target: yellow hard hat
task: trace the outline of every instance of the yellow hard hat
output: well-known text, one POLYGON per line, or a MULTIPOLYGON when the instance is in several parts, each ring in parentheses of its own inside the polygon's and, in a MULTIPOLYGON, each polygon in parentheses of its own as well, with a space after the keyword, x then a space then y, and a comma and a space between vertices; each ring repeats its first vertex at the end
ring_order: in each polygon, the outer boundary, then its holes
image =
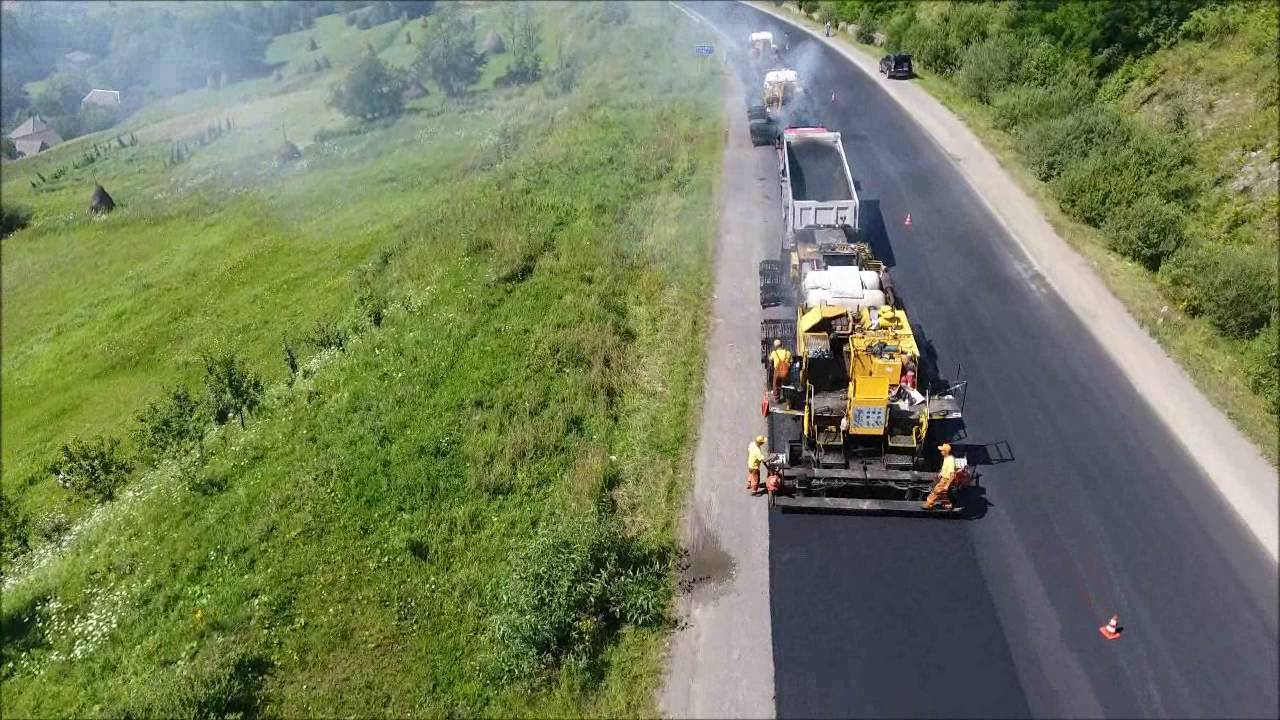
POLYGON ((755 440, 758 445, 762 445, 766 443, 767 439, 764 435, 758 435, 755 440))
POLYGON ((951 454, 951 446, 949 443, 945 443, 937 447, 944 455, 951 454))
POLYGON ((773 347, 778 348, 782 346, 782 341, 779 339, 775 339, 773 342, 773 347))

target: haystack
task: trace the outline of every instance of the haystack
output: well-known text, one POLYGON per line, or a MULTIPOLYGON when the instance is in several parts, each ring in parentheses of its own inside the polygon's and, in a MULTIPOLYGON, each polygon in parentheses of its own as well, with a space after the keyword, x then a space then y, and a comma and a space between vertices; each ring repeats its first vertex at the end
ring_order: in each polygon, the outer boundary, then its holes
POLYGON ((301 150, 294 144, 286 139, 276 153, 276 163, 283 164, 298 160, 302 158, 301 150))
POLYGON ((485 36, 481 46, 481 51, 486 55, 495 55, 504 53, 506 51, 503 39, 496 31, 491 30, 485 36))
POLYGON ((115 207, 115 203, 113 199, 101 185, 95 182, 95 189, 92 195, 89 207, 89 212, 93 215, 102 215, 111 212, 115 207))
POLYGON ((302 158, 302 153, 300 149, 287 138, 287 134, 282 127, 282 134, 283 142, 277 151, 275 158, 276 165, 283 165, 298 160, 302 158))

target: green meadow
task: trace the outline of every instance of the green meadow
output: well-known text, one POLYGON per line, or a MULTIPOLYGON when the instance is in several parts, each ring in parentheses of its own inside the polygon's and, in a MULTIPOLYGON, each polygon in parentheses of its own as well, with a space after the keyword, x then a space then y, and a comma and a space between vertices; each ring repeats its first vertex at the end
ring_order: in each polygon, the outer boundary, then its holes
MULTIPOLYGON (((396 119, 355 126, 327 106, 328 88, 371 47, 394 65, 409 66, 420 25, 394 22, 361 31, 334 15, 318 19, 315 29, 276 38, 266 57, 285 64, 281 79, 266 77, 178 96, 144 109, 125 125, 3 167, 4 199, 33 209, 32 224, 3 241, 3 492, 10 506, 2 614, 5 711, 10 716, 652 715, 678 560, 676 520, 685 496, 698 401, 721 137, 720 80, 687 52, 696 39, 684 16, 666 4, 632 3, 625 19, 595 3, 535 3, 546 73, 532 85, 494 88, 506 60, 497 55, 467 98, 447 99, 433 86, 396 119), (232 354, 263 383, 262 403, 242 425, 201 419, 198 443, 146 454, 136 441, 142 410, 181 386, 203 401, 206 355, 232 354), (62 488, 49 469, 63 442, 114 437, 134 469, 114 499, 96 502, 62 488), (85 212, 95 180, 111 193, 119 208, 99 220, 85 212), (275 159, 285 136, 303 150, 296 163, 275 159), (321 53, 333 69, 299 73, 321 53), (98 160, 75 168, 98 145, 98 160), (171 163, 176 142, 187 157, 171 163)), ((478 36, 501 24, 495 6, 473 3, 478 36)))

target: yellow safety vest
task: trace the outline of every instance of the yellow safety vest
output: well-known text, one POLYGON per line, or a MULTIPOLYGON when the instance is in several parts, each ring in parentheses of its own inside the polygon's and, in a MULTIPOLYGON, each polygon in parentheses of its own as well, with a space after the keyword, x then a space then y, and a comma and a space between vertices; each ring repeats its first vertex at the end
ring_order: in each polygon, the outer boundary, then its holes
POLYGON ((949 455, 943 458, 942 464, 939 475, 943 478, 949 479, 954 477, 956 471, 955 468, 955 458, 949 455))
POLYGON ((789 366, 792 360, 792 353, 785 348, 777 348, 771 352, 770 357, 772 366, 775 370, 781 366, 789 366))

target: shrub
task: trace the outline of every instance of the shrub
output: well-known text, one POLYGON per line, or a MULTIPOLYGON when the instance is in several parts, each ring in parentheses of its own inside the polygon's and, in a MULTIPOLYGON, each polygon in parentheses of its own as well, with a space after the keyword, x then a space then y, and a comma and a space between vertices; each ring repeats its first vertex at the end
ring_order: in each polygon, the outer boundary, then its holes
MULTIPOLYGON (((6 560, 21 554, 29 549, 30 519, 4 494, 0 492, 0 560, 6 560)), ((0 562, 0 574, 3 574, 3 562, 0 562)))
POLYGON ((1106 106, 1091 105, 1077 108, 1068 115, 1047 118, 1030 126, 1020 137, 1019 148, 1035 175, 1042 181, 1052 180, 1062 174, 1068 166, 1098 152, 1107 154, 1128 141, 1133 131, 1131 123, 1118 112, 1106 106))
POLYGON ((1260 246, 1237 246, 1201 243, 1187 246, 1172 255, 1161 270, 1161 278, 1168 289, 1170 297, 1185 311, 1192 315, 1205 315, 1212 326, 1228 337, 1245 338, 1260 332, 1277 310, 1275 259, 1272 251, 1260 246))
POLYGON ((134 431, 135 443, 140 450, 154 457, 158 457, 172 450, 181 448, 199 439, 202 434, 202 420, 199 403, 184 386, 179 385, 166 390, 162 398, 147 405, 137 416, 138 426, 134 431))
POLYGON ((904 50, 913 54, 917 62, 940 74, 951 74, 958 66, 960 49, 953 44, 940 24, 928 22, 915 22, 908 27, 902 39, 902 45, 904 50))
POLYGON ((1183 243, 1186 220, 1185 214, 1176 206, 1152 195, 1144 195, 1137 200, 1111 214, 1105 226, 1105 230, 1111 249, 1156 271, 1165 260, 1183 243))
POLYGON ((317 321, 311 332, 309 339, 319 350, 332 349, 344 350, 347 339, 346 331, 335 324, 321 321, 317 321))
POLYGON ((25 206, 9 204, 10 205, 0 205, 0 238, 6 237, 29 224, 32 214, 31 209, 25 206))
POLYGON ((1268 324, 1248 345, 1245 355, 1245 366, 1249 386, 1260 396, 1269 400, 1271 412, 1280 416, 1280 331, 1280 318, 1273 314, 1268 324))
POLYGON ((133 469, 132 464, 121 455, 118 439, 99 436, 90 440, 74 439, 60 448, 59 455, 49 466, 49 470, 57 479, 60 485, 80 495, 100 501, 111 500, 119 488, 128 478, 133 469))
MULTIPOLYGON (((407 78, 402 71, 389 65, 374 55, 368 55, 355 66, 342 81, 332 87, 329 104, 349 117, 365 120, 398 115, 403 109, 403 93, 407 85, 407 78)), ((317 60, 317 72, 322 68, 317 60)))
POLYGON ((556 521, 540 530, 533 541, 518 552, 500 595, 501 610, 494 629, 500 648, 498 671, 509 680, 542 671, 564 660, 590 662, 600 643, 622 623, 653 627, 665 621, 671 590, 667 580, 671 566, 670 553, 645 551, 623 536, 617 521, 594 515, 584 518, 556 521))
POLYGON ((1099 143, 1086 159, 1069 165, 1054 185, 1063 209, 1074 218, 1100 228, 1112 213, 1132 203, 1138 194, 1151 194, 1169 202, 1184 203, 1189 200, 1194 189, 1194 181, 1189 169, 1191 161, 1186 146, 1149 131, 1135 131, 1127 143, 1119 146, 1099 143))
POLYGON ((1024 131, 1037 122, 1048 118, 1063 117, 1087 103, 1090 90, 1075 83, 1065 82, 1044 87, 1029 85, 1016 85, 997 92, 992 99, 994 125, 1006 131, 1024 131))
POLYGON ((990 104, 995 93, 1007 86, 1019 82, 1026 58, 1027 43, 1013 34, 1002 34, 985 40, 969 47, 962 53, 960 70, 955 80, 963 93, 985 104, 990 104))
POLYGON ((234 352, 228 351, 214 355, 210 354, 204 355, 206 392, 210 411, 216 424, 225 424, 233 415, 239 418, 241 426, 245 426, 245 416, 253 412, 260 404, 264 388, 263 381, 246 368, 234 352))

